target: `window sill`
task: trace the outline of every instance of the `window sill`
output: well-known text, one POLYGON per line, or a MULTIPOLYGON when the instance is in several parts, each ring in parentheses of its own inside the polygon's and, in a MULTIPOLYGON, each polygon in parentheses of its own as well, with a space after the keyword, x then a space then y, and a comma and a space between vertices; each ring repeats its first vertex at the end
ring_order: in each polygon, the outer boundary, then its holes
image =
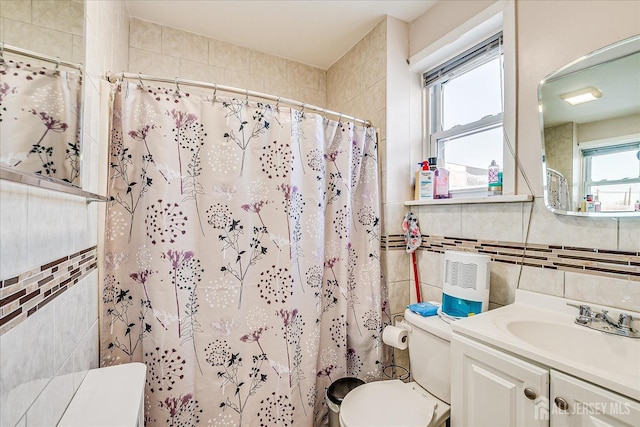
POLYGON ((445 199, 423 200, 416 200, 406 201, 403 205, 408 206, 442 205, 467 204, 499 203, 506 203, 529 202, 533 200, 533 196, 528 194, 524 195, 513 195, 491 196, 476 197, 454 198, 445 199))

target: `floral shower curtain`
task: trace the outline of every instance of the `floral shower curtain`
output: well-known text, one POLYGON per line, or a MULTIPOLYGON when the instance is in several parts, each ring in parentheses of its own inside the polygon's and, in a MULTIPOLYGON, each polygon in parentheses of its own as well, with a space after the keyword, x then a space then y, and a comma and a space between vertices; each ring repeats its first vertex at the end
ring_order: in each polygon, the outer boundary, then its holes
POLYGON ((80 171, 80 145, 79 141, 81 100, 81 77, 79 73, 45 68, 11 60, 0 61, 0 138, 1 142, 0 164, 58 179, 79 185, 80 171))
POLYGON ((386 294, 380 273, 379 202, 376 136, 374 130, 291 109, 230 98, 210 98, 176 90, 121 83, 115 86, 110 155, 110 199, 107 214, 101 357, 104 365, 143 360, 147 365, 146 426, 312 426, 326 424, 325 390, 334 379, 354 375, 368 381, 381 379, 383 360, 382 329, 389 321, 386 294))

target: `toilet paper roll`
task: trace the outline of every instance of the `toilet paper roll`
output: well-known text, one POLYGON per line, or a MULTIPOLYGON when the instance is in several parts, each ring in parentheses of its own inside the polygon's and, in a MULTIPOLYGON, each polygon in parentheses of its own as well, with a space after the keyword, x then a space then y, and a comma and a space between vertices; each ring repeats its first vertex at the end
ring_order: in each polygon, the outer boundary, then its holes
POLYGON ((388 345, 402 350, 406 349, 408 345, 408 341, 407 330, 405 329, 393 326, 386 326, 383 331, 383 342, 388 345))

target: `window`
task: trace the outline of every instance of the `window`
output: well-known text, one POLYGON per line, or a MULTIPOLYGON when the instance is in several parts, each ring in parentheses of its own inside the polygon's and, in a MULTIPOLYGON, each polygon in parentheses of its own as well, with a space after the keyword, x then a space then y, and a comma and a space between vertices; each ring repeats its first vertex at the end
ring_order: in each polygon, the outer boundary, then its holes
POLYGON ((503 65, 502 34, 501 32, 428 72, 424 74, 424 84, 427 91, 429 146, 430 157, 438 157, 449 171, 450 187, 451 192, 472 191, 481 191, 486 195, 488 166, 493 159, 503 168, 503 112, 504 108, 503 91, 503 65))
POLYGON ((615 211, 634 210, 634 202, 640 198, 640 164, 637 153, 640 153, 640 141, 623 144, 581 149, 583 161, 583 170, 584 194, 597 195, 602 207, 601 211, 615 211))

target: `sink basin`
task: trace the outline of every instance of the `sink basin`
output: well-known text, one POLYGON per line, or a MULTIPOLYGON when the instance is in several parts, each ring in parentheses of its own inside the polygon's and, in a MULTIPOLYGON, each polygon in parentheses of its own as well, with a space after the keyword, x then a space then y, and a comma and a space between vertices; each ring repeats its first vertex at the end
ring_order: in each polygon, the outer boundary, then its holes
MULTIPOLYGON (((515 303, 451 323, 453 333, 467 336, 530 361, 535 364, 583 379, 640 402, 640 339, 611 334, 574 324, 578 311, 575 307, 583 302, 517 289, 515 303)), ((592 305, 593 312, 599 312, 604 309, 613 311, 612 316, 617 317, 617 310, 608 307, 592 305)), ((627 312, 636 318, 640 319, 640 312, 627 312)), ((636 321, 636 327, 640 325, 640 320, 636 321)))
POLYGON ((640 357, 640 345, 630 346, 627 338, 604 333, 571 323, 560 323, 535 320, 513 320, 504 324, 505 329, 515 337, 541 350, 562 358, 588 366, 597 367, 605 365, 609 370, 627 374, 631 368, 636 366, 640 357))

